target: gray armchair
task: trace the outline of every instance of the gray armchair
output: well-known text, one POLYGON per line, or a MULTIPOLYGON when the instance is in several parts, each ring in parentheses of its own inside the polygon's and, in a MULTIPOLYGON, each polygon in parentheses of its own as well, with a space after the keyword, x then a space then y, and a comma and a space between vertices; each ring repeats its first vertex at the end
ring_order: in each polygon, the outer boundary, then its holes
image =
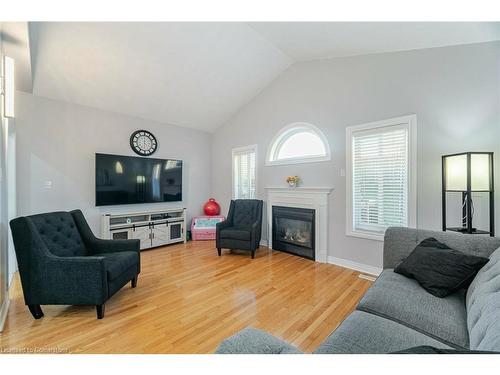
POLYGON ((139 240, 104 240, 95 238, 80 209, 69 212, 56 212, 16 218, 10 222, 25 302, 35 319, 40 319, 43 315, 40 305, 96 305, 98 319, 103 319, 105 302, 114 294, 130 281, 133 288, 137 286, 137 278, 140 271, 140 259, 139 240))
POLYGON ((254 199, 239 199, 231 201, 228 215, 226 220, 216 224, 216 246, 218 251, 218 255, 221 256, 221 249, 223 248, 247 250, 251 252, 251 258, 254 258, 257 247, 258 249, 261 238, 262 214, 263 201, 254 199))

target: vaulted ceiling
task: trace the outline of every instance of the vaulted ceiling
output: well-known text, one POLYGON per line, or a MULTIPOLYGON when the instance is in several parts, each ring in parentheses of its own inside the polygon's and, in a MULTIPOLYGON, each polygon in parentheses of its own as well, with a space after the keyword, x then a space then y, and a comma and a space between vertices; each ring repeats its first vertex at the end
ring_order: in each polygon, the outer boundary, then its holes
POLYGON ((34 62, 34 94, 165 123, 211 131, 229 119, 234 112, 248 101, 292 63, 290 58, 246 24, 236 23, 38 23, 31 26, 36 50, 34 62))
POLYGON ((257 23, 29 23, 33 94, 165 123, 211 131, 223 124, 289 66, 298 61, 339 57, 500 40, 500 23, 257 23))
POLYGON ((252 27, 292 58, 297 61, 303 61, 389 52, 493 41, 500 39, 500 22, 406 22, 305 22, 303 23, 253 23, 252 27))

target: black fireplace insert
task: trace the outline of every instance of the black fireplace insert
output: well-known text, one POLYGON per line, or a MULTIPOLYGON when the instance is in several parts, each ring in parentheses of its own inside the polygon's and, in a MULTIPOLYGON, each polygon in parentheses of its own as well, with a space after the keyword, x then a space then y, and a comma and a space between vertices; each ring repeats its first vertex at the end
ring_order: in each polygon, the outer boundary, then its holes
POLYGON ((315 260, 315 210, 302 208, 278 206, 272 206, 272 249, 282 251, 300 256, 308 259, 315 260))

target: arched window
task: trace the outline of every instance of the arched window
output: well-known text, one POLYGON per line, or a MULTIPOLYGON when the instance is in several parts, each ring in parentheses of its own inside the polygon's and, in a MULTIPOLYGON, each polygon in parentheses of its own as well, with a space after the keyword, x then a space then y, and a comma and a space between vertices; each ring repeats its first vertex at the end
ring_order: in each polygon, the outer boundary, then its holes
POLYGON ((313 162, 330 160, 331 156, 329 146, 325 136, 318 128, 313 125, 306 123, 293 123, 282 129, 274 138, 269 149, 266 161, 267 165, 287 164, 313 162))

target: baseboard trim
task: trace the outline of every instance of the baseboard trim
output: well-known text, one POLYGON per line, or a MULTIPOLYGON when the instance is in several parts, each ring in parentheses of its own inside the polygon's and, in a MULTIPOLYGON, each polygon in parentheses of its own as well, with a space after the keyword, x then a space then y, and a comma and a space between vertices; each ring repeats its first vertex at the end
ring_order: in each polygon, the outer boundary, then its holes
POLYGON ((372 275, 379 276, 383 269, 377 267, 371 266, 364 264, 344 259, 331 256, 328 256, 327 261, 328 263, 355 270, 361 272, 372 275))
POLYGON ((5 322, 7 317, 8 310, 10 305, 10 298, 7 297, 3 303, 0 309, 0 332, 2 332, 4 327, 5 322))
POLYGON ((259 244, 259 245, 264 247, 268 247, 268 241, 266 240, 261 240, 259 244))

